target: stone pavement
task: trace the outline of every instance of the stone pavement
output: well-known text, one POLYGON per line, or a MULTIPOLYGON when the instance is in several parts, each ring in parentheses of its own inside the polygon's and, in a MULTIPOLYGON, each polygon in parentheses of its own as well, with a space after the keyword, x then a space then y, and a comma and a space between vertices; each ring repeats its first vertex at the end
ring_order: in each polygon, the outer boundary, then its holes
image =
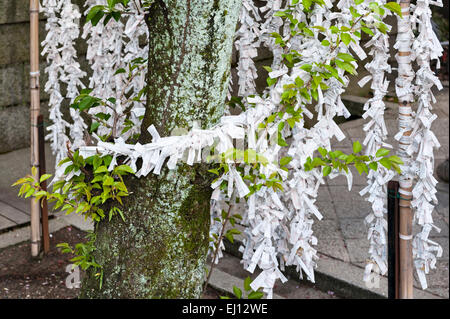
MULTIPOLYGON (((348 191, 346 178, 341 176, 331 180, 327 178, 327 183, 320 188, 317 203, 324 216, 323 220, 314 222, 313 230, 318 239, 318 249, 320 257, 316 274, 316 287, 325 291, 335 291, 337 295, 349 298, 377 298, 387 296, 387 279, 383 277, 380 282, 380 288, 367 288, 362 281, 365 260, 368 254, 367 230, 363 219, 370 211, 370 204, 357 194, 366 184, 365 178, 353 171, 353 187, 351 192, 348 191)), ((10 185, 19 178, 29 173, 29 149, 27 148, 0 155, 0 249, 22 241, 29 240, 29 200, 17 198, 18 188, 11 189, 10 185)), ((437 261, 437 269, 431 270, 428 277, 429 289, 422 291, 416 279, 414 294, 415 298, 449 298, 448 282, 449 278, 449 185, 445 183, 438 183, 438 195, 439 203, 436 207, 434 216, 437 226, 441 228, 441 233, 432 232, 431 239, 441 244, 444 250, 443 257, 437 261)), ((436 166, 449 157, 449 135, 448 131, 449 111, 449 91, 448 87, 435 95, 438 101, 433 112, 439 116, 433 123, 433 129, 442 146, 436 153, 436 166)), ((241 272, 242 268, 237 261, 231 259, 218 268, 217 278, 213 280, 215 287, 228 290, 232 275, 236 282, 246 277, 241 272)), ((341 124, 340 126, 348 138, 340 143, 333 143, 333 148, 348 152, 352 152, 352 143, 356 140, 363 141, 364 137, 362 126, 365 120, 359 119, 341 124)), ((325 298, 313 290, 296 290, 308 284, 304 281, 300 283, 290 280, 289 289, 278 284, 275 291, 281 298, 301 298, 311 293, 311 298, 325 298)), ((82 229, 88 229, 92 227, 76 216, 69 215, 56 217, 50 221, 51 233, 70 224, 82 229)), ((397 105, 388 102, 388 110, 384 113, 390 138, 389 142, 396 147, 393 137, 397 131, 397 105)), ((46 166, 52 174, 55 160, 52 156, 47 156, 46 166)), ((227 250, 237 256, 237 245, 232 246, 228 243, 227 250)), ((358 102, 364 102, 363 98, 347 97, 358 102)), ((47 144, 46 155, 52 154, 47 144)), ((291 278, 296 277, 295 272, 290 271, 291 278)))
MULTIPOLYGON (((318 238, 318 251, 325 257, 352 265, 362 269, 368 254, 369 242, 367 238, 367 229, 364 223, 364 219, 371 210, 370 203, 364 200, 358 193, 367 185, 365 176, 359 176, 356 170, 352 167, 353 177, 353 185, 352 190, 348 192, 347 179, 342 175, 331 180, 327 178, 327 183, 319 188, 319 193, 317 204, 324 217, 322 221, 315 222, 313 229, 315 234, 318 238)), ((444 250, 442 258, 438 259, 437 269, 431 271, 427 277, 429 287, 426 291, 448 299, 449 296, 449 184, 442 182, 437 185, 438 192, 437 196, 439 201, 433 214, 435 223, 441 230, 440 234, 432 230, 430 238, 440 244, 444 250)), ((435 153, 436 162, 435 167, 449 157, 449 89, 447 87, 436 95, 437 102, 434 107, 433 112, 439 116, 433 123, 432 128, 441 144, 441 148, 435 153)), ((352 143, 358 139, 362 144, 365 135, 362 128, 367 121, 363 119, 359 119, 341 124, 340 127, 348 138, 341 142, 333 142, 332 149, 341 149, 344 153, 352 151, 352 143)), ((389 103, 385 116, 386 125, 389 133, 388 143, 395 147, 399 144, 393 137, 397 131, 397 106, 393 103, 389 103)), ((382 289, 378 292, 386 295, 386 289, 382 289)), ((417 232, 419 228, 414 226, 413 233, 417 232)), ((420 287, 416 277, 415 286, 420 287)))
MULTIPOLYGON (((25 225, 29 224, 30 220, 30 200, 17 197, 19 187, 11 187, 12 184, 20 178, 25 176, 31 172, 30 165, 30 148, 25 148, 14 151, 8 153, 0 154, 0 233, 25 225)), ((55 160, 51 153, 48 143, 46 146, 46 163, 47 173, 54 173, 55 160)), ((51 209, 48 213, 51 214, 51 209)))

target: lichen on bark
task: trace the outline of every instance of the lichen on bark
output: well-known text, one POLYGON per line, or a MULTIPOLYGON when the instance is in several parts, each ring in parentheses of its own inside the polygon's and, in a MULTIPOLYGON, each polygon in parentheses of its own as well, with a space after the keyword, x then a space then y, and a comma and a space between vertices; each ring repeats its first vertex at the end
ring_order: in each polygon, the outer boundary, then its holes
MULTIPOLYGON (((130 175, 125 181, 131 195, 125 199, 123 209, 126 221, 116 218, 110 221, 103 221, 96 225, 95 260, 103 266, 103 284, 100 290, 98 280, 93 272, 88 272, 82 284, 81 298, 199 298, 204 280, 206 256, 209 242, 209 202, 211 194, 211 177, 204 162, 191 166, 181 164, 174 170, 163 169, 159 176, 151 174, 140 179, 130 175)), ((218 0, 212 1, 190 0, 185 1, 167 0, 155 0, 146 16, 149 33, 148 88, 146 112, 144 117, 140 143, 151 142, 151 136, 146 130, 152 123, 162 136, 168 136, 173 129, 179 127, 190 128, 195 120, 205 129, 217 122, 223 114, 230 69, 232 44, 241 3, 241 0, 218 0)))

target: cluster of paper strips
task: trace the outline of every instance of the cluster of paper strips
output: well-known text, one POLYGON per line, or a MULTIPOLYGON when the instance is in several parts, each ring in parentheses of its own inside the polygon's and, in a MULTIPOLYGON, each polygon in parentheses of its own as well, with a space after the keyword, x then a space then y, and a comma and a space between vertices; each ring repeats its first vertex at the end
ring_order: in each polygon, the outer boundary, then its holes
POLYGON ((414 210, 414 218, 416 223, 422 227, 422 231, 414 236, 413 249, 414 262, 421 285, 423 289, 427 288, 426 274, 436 266, 436 257, 441 257, 443 251, 441 246, 428 238, 430 231, 434 228, 437 232, 441 231, 433 222, 432 213, 437 202, 436 189, 437 180, 433 177, 434 169, 434 149, 439 148, 440 144, 431 129, 432 123, 438 116, 431 113, 432 108, 431 104, 435 99, 431 90, 434 85, 441 91, 442 85, 430 67, 431 60, 437 60, 437 67, 439 67, 439 58, 442 54, 443 49, 432 28, 431 21, 431 11, 428 4, 436 4, 442 6, 442 2, 418 0, 412 11, 411 22, 418 29, 418 35, 413 42, 412 47, 416 61, 419 68, 416 72, 415 84, 414 89, 417 102, 417 108, 413 125, 413 131, 411 135, 411 144, 407 150, 408 155, 416 155, 412 167, 411 173, 414 172, 417 181, 412 191, 413 197, 412 206, 414 210))
MULTIPOLYGON (((391 67, 388 62, 389 56, 389 38, 388 34, 383 33, 377 29, 373 29, 374 34, 364 46, 370 49, 369 53, 372 57, 371 61, 364 65, 370 74, 360 80, 359 85, 363 86, 371 80, 371 88, 373 93, 373 97, 367 100, 364 106, 364 113, 362 117, 370 120, 364 125, 363 130, 367 133, 363 143, 366 147, 365 151, 366 155, 375 156, 378 149, 382 147, 387 148, 392 148, 392 146, 386 143, 388 133, 384 119, 385 104, 383 100, 388 90, 389 82, 384 74, 391 72, 391 67)), ((371 170, 369 172, 367 180, 368 185, 359 192, 361 196, 368 194, 366 200, 370 202, 372 207, 372 212, 366 216, 365 221, 369 228, 368 237, 370 244, 369 252, 370 256, 370 262, 367 262, 364 277, 364 281, 369 281, 372 271, 383 274, 387 274, 387 223, 385 217, 387 212, 386 205, 386 200, 387 196, 386 187, 387 182, 394 177, 394 172, 387 170, 383 165, 378 165, 377 171, 371 170)), ((378 4, 385 4, 387 1, 379 1, 378 4)), ((386 14, 381 18, 385 19, 386 14)), ((371 1, 367 1, 367 6, 371 1)))
MULTIPOLYGON (((51 134, 52 146, 59 159, 65 156, 67 140, 85 157, 99 153, 113 155, 109 170, 115 168, 117 155, 126 157, 125 162, 140 176, 160 173, 164 165, 173 170, 181 160, 190 165, 201 160, 205 150, 214 146, 217 155, 227 151, 245 139, 249 148, 268 159, 268 164, 257 168, 256 176, 278 173, 282 180, 283 193, 264 186, 250 196, 244 204, 243 224, 247 225, 241 250, 243 267, 252 273, 258 267, 263 271, 252 283, 253 290, 262 287, 270 299, 275 280, 287 281, 282 272, 285 266, 292 265, 314 283, 314 271, 318 257, 314 246, 318 243, 312 229, 314 219, 321 220, 322 216, 315 204, 319 186, 324 183, 321 170, 316 169, 306 172, 302 164, 321 146, 331 151, 331 138, 342 140, 346 137, 332 118, 336 116, 350 116, 340 97, 349 81, 343 70, 337 69, 343 83, 333 77, 323 80, 328 87, 325 91, 318 87, 317 122, 311 129, 305 128, 303 118, 291 129, 286 125, 281 132, 281 137, 290 141, 285 149, 277 143, 279 124, 290 118, 287 113, 259 130, 259 126, 269 116, 279 111, 284 85, 294 83, 298 77, 306 84, 313 79, 301 66, 308 64, 319 70, 318 64, 327 63, 339 53, 350 53, 349 48, 342 43, 337 47, 321 45, 322 35, 335 44, 338 35, 331 32, 331 26, 352 28, 350 6, 357 7, 367 25, 372 24, 368 0, 357 6, 352 1, 344 0, 337 1, 335 10, 331 0, 325 0, 325 6, 313 5, 313 10, 306 17, 301 0, 293 9, 292 15, 300 21, 309 21, 313 36, 290 35, 289 23, 274 14, 286 5, 280 0, 267 0, 265 5, 258 9, 251 0, 243 0, 240 23, 235 42, 238 54, 239 96, 244 97, 246 111, 238 115, 222 117, 220 123, 208 130, 193 128, 185 135, 161 137, 152 125, 148 129, 153 138, 150 144, 128 144, 127 140, 133 132, 139 131, 140 119, 145 109, 141 101, 131 101, 124 93, 137 92, 145 86, 145 69, 129 80, 126 73, 114 74, 118 68, 126 68, 135 58, 146 58, 149 48, 138 41, 140 37, 148 37, 143 11, 134 1, 130 2, 130 12, 120 21, 111 20, 105 27, 101 22, 96 26, 86 24, 83 35, 88 44, 87 58, 92 70, 88 86, 94 89, 92 95, 105 99, 114 98, 112 107, 99 106, 88 111, 91 116, 101 112, 112 116, 99 126, 98 134, 104 134, 114 129, 115 143, 104 143, 94 132, 86 146, 85 134, 87 127, 77 110, 71 109, 72 123, 64 121, 60 105, 65 98, 73 100, 83 86, 80 80, 84 75, 77 62, 73 44, 79 33, 78 21, 80 14, 69 1, 55 0, 43 1, 49 33, 44 43, 44 51, 50 64, 46 70, 50 77, 45 89, 50 93, 51 134), (267 88, 262 95, 255 95, 256 66, 253 60, 262 44, 270 49, 274 57, 269 76, 278 82, 267 88), (294 49, 301 53, 301 61, 289 69, 282 63, 283 55, 294 49), (292 156, 288 172, 281 169, 277 163, 284 156, 292 156), (269 35, 273 32, 279 32, 288 45, 283 48, 269 35), (126 117, 136 125, 131 132, 121 133, 126 117), (64 97, 61 93, 60 82, 68 84, 68 91, 64 97), (321 31, 313 26, 322 26, 326 31, 321 31), (138 169, 137 160, 142 160, 142 164, 138 169)), ((428 60, 440 55, 429 21, 428 2, 418 1, 416 14, 420 33, 415 46, 421 62, 416 81, 420 101, 415 124, 410 121, 406 124, 416 127, 409 153, 418 153, 417 161, 408 164, 417 169, 419 181, 413 192, 417 195, 413 204, 417 209, 416 217, 423 230, 415 239, 416 264, 426 273, 435 263, 434 252, 437 246, 427 238, 432 223, 431 214, 433 207, 429 202, 435 199, 432 147, 439 145, 429 127, 436 116, 430 114, 431 85, 438 82, 429 68, 428 60)), ((373 28, 374 36, 366 45, 373 60, 365 65, 371 75, 361 81, 360 86, 372 80, 371 85, 374 95, 364 106, 364 118, 371 118, 364 128, 367 133, 364 143, 367 147, 366 153, 373 156, 379 147, 391 147, 385 143, 387 132, 384 122, 384 98, 388 84, 384 73, 390 72, 388 36, 373 28)), ((386 223, 385 218, 386 184, 394 174, 380 166, 368 175, 368 185, 360 194, 369 194, 367 200, 372 203, 373 211, 368 217, 371 262, 367 266, 365 279, 377 266, 382 273, 386 273, 386 223)), ((222 211, 238 212, 233 199, 246 197, 251 190, 242 177, 256 168, 229 160, 229 170, 212 184, 213 192, 211 200, 211 234, 220 234, 223 221, 222 211), (221 190, 220 184, 227 181, 227 190, 221 190)), ((362 61, 367 56, 359 45, 360 38, 351 33, 352 40, 350 48, 362 61)), ((410 79, 401 78, 400 93, 412 98, 414 93, 410 79)), ((299 95, 296 109, 302 108, 303 115, 312 118, 313 114, 303 106, 312 102, 299 95)), ((412 33, 405 35, 401 31, 396 46, 412 45, 412 33)), ((55 179, 68 179, 79 171, 63 176, 66 164, 57 168, 55 179)), ((107 0, 88 0, 86 13, 95 4, 105 4, 107 0)), ((350 191, 353 177, 349 171, 347 177, 350 191)), ((405 63, 399 63, 399 69, 409 72, 405 63)), ((333 170, 330 179, 342 173, 333 170)), ((220 250, 215 263, 223 254, 220 250)))
POLYGON ((73 141, 83 140, 83 133, 87 126, 82 120, 78 111, 71 109, 70 113, 73 123, 70 123, 64 120, 61 108, 63 103, 66 99, 73 100, 79 93, 79 89, 84 87, 81 79, 87 74, 81 68, 79 62, 76 60, 77 54, 74 44, 75 40, 79 37, 79 27, 78 22, 81 16, 78 8, 69 1, 49 0, 42 1, 43 11, 47 18, 46 29, 48 32, 46 37, 42 44, 43 48, 42 55, 46 55, 48 65, 45 70, 48 75, 48 80, 44 89, 49 95, 49 117, 53 124, 48 127, 52 150, 56 155, 56 160, 59 161, 66 157, 66 142, 70 140, 66 133, 66 129, 70 131, 70 136, 73 141), (66 85, 66 92, 63 97, 61 84, 66 85))

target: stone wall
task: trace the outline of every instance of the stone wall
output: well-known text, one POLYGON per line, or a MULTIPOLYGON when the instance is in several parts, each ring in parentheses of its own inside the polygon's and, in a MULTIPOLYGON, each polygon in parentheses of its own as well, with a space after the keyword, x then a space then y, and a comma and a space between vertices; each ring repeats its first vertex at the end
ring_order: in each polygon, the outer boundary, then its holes
MULTIPOLYGON (((29 64, 29 0, 0 0, 0 114, 0 153, 4 153, 13 150, 29 146, 30 134, 30 118, 29 105, 30 101, 29 80, 30 65, 29 64)), ((41 57, 40 71, 41 75, 40 79, 41 91, 41 109, 44 116, 48 117, 48 95, 44 92, 43 87, 47 79, 47 77, 44 71, 46 65, 45 58, 41 57)), ((40 42, 44 39, 46 34, 45 27, 45 20, 43 15, 41 15, 40 24, 40 42)), ((78 44, 81 54, 86 51, 85 46, 78 44)), ((84 2, 83 0, 75 1, 79 4, 84 2)))

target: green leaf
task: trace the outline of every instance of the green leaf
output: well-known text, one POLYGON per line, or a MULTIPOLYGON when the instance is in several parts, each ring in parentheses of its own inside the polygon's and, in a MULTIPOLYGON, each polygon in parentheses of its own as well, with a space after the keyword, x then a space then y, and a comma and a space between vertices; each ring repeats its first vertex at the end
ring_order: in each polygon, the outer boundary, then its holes
POLYGON ((328 153, 326 149, 321 147, 320 148, 319 146, 318 151, 321 155, 322 157, 326 157, 327 153, 328 153))
POLYGON ((395 163, 391 162, 392 166, 397 173, 400 174, 401 174, 401 170, 399 166, 395 163))
POLYGON ((102 5, 97 5, 93 7, 92 7, 88 14, 87 14, 86 18, 86 22, 88 22, 94 18, 98 13, 104 9, 104 6, 102 5))
POLYGON ((306 35, 313 37, 314 36, 314 32, 312 31, 308 28, 304 28, 303 31, 306 35))
POLYGON ((404 163, 399 157, 394 155, 395 156, 390 156, 389 159, 391 162, 398 164, 404 164, 404 163))
POLYGON ((103 179, 103 185, 106 186, 112 186, 114 182, 114 179, 111 177, 107 175, 105 175, 103 179))
POLYGON ((395 13, 401 17, 402 17, 401 9, 400 5, 396 2, 389 2, 384 5, 385 8, 395 13))
POLYGON ((381 159, 380 159, 379 163, 381 164, 388 169, 391 169, 392 165, 391 161, 387 158, 383 158, 381 159))
POLYGON ((91 126, 90 127, 90 133, 95 132, 98 128, 100 125, 100 123, 96 122, 92 122, 91 126))
POLYGON ((120 68, 113 74, 115 75, 123 73, 126 73, 126 70, 124 68, 120 68))
POLYGON ((353 66, 349 63, 347 62, 343 62, 339 60, 335 60, 336 66, 350 73, 350 74, 354 74, 355 70, 353 66))
POLYGON ((337 57, 340 59, 346 62, 356 61, 356 59, 354 59, 352 55, 345 53, 339 53, 338 52, 337 57))
POLYGON ((310 72, 312 68, 312 65, 310 64, 303 64, 300 68, 305 71, 308 72, 310 72))
POLYGON ((208 170, 208 172, 212 173, 216 175, 219 175, 219 171, 216 169, 212 169, 208 170))
POLYGON ((296 121, 297 120, 293 117, 292 117, 290 118, 289 118, 286 120, 288 123, 291 129, 294 128, 296 121))
POLYGON ((330 44, 330 42, 328 40, 324 40, 320 43, 324 46, 329 46, 330 44))
POLYGON ((371 36, 374 36, 374 34, 372 30, 366 27, 361 27, 361 30, 367 34, 371 36))
POLYGON ((118 22, 120 20, 121 16, 121 12, 117 11, 115 11, 111 13, 113 18, 114 18, 114 20, 118 22))
POLYGON ((297 87, 303 87, 304 83, 304 82, 300 77, 296 77, 295 82, 297 87))
POLYGON ((94 26, 96 26, 101 19, 102 19, 105 14, 103 11, 98 11, 96 15, 92 18, 91 23, 94 26))
POLYGON ((281 134, 278 134, 277 144, 283 147, 289 146, 286 141, 282 138, 281 134))
POLYGON ((390 150, 384 148, 380 148, 376 153, 376 157, 380 157, 387 156, 390 152, 390 150))
POLYGON ((387 34, 386 33, 388 29, 387 25, 383 23, 379 22, 380 23, 375 23, 375 25, 379 31, 383 33, 383 34, 387 34))
POLYGON ((274 15, 274 16, 279 17, 285 17, 286 15, 287 14, 283 11, 277 11, 274 15))
POLYGON ((226 233, 225 236, 231 243, 234 243, 234 239, 232 234, 226 233))
POLYGON ((239 287, 233 286, 233 291, 235 296, 239 299, 241 299, 242 295, 242 293, 241 289, 237 288, 239 287))
POLYGON ((332 169, 330 166, 325 166, 323 169, 323 176, 325 177, 327 176, 331 173, 332 169))
POLYGON ((248 299, 260 299, 264 296, 263 292, 257 291, 253 291, 248 295, 248 299))
POLYGON ((373 162, 369 163, 369 168, 375 171, 377 171, 378 167, 378 163, 376 162, 373 162))
POLYGON ((52 176, 51 174, 43 174, 40 178, 40 183, 41 183, 46 180, 52 176))
POLYGON ((311 0, 302 0, 302 3, 305 9, 309 10, 313 1, 311 0))
POLYGON ((236 229, 231 229, 227 231, 229 232, 227 233, 233 234, 231 235, 236 235, 234 234, 238 235, 242 233, 238 230, 236 229))
POLYGON ((351 38, 350 34, 344 32, 344 33, 341 34, 341 39, 343 43, 347 46, 348 46, 351 40, 351 38))
POLYGON ((250 285, 252 281, 252 280, 249 276, 245 278, 244 283, 244 288, 246 291, 250 291, 251 290, 251 286, 250 285))
POLYGON ((353 144, 353 153, 355 153, 355 154, 360 152, 362 150, 362 146, 359 141, 355 141, 353 144))
POLYGON ((283 166, 285 166, 291 162, 293 158, 289 156, 285 157, 283 157, 280 161, 280 165, 283 166))
POLYGON ((114 172, 119 173, 121 174, 126 173, 134 174, 134 172, 132 168, 130 166, 126 165, 119 165, 121 166, 117 166, 114 170, 114 172))
POLYGON ((79 104, 78 108, 79 108, 80 111, 83 111, 88 109, 93 106, 93 105, 97 100, 97 98, 90 96, 86 96, 88 97, 83 98, 79 104))
POLYGON ((108 172, 108 170, 106 166, 101 166, 95 170, 94 173, 96 174, 108 172))
MULTIPOLYGON (((97 113, 96 112, 95 116, 100 119, 107 121, 111 116, 111 114, 108 114, 101 112, 97 113)), ((110 100, 109 98, 108 100, 110 100)))
POLYGON ((360 176, 364 170, 363 166, 364 164, 360 162, 355 162, 355 167, 357 170, 359 174, 360 176))

